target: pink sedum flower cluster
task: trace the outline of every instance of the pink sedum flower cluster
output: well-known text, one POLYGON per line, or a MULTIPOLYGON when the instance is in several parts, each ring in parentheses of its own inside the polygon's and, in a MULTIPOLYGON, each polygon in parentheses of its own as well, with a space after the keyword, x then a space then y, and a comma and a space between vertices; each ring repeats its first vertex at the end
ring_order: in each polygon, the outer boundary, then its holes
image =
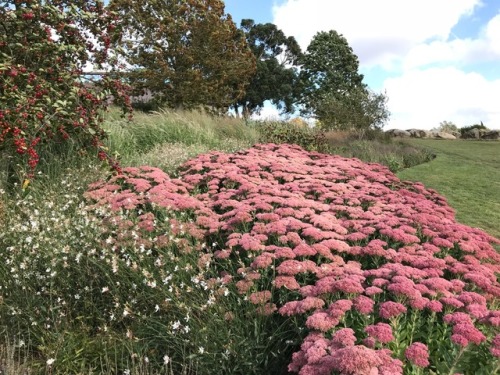
MULTIPOLYGON (((248 294, 250 301, 270 313, 303 316, 309 334, 288 368, 301 374, 402 374, 404 358, 394 358, 388 346, 394 338, 391 326, 400 317, 412 311, 435 315, 440 323, 452 326, 449 339, 461 346, 480 344, 488 340, 479 328, 500 326, 500 312, 491 309, 491 302, 500 296, 500 285, 495 274, 500 273, 500 256, 491 245, 500 241, 479 230, 457 223, 453 211, 441 196, 421 184, 400 181, 386 167, 341 157, 305 151, 297 146, 266 144, 232 154, 217 152, 202 155, 182 165, 179 179, 172 179, 160 170, 151 167, 125 168, 122 174, 92 185, 86 196, 97 205, 109 205, 116 210, 148 210, 147 207, 159 207, 186 213, 195 221, 187 228, 195 237, 217 245, 210 248, 216 258, 242 266, 231 278, 242 294, 248 294), (360 332, 338 327, 346 316, 373 316, 376 321, 360 332), (273 290, 258 283, 266 277, 272 277, 273 290), (277 294, 291 299, 276 298, 277 294)), ((429 364, 427 347, 422 343, 407 343, 406 360, 424 368, 429 364)), ((143 230, 154 230, 155 222, 151 216, 142 216, 143 230)), ((490 351, 498 356, 498 338, 490 351)))

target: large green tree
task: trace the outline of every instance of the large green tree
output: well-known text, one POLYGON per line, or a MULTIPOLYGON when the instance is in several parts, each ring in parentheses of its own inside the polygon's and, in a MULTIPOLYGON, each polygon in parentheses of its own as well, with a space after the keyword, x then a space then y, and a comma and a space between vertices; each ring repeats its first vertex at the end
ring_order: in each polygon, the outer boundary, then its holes
POLYGON ((255 59, 246 42, 244 35, 236 26, 229 15, 225 13, 224 2, 220 0, 174 0, 152 1, 111 0, 110 9, 119 13, 121 17, 121 26, 126 37, 121 43, 125 46, 123 57, 130 67, 128 76, 135 89, 147 89, 154 93, 155 99, 158 103, 174 107, 190 108, 200 106, 222 109, 226 108, 241 97, 255 71, 255 59))
POLYGON ((326 130, 346 130, 355 131, 358 135, 362 137, 368 129, 381 129, 389 117, 390 114, 387 108, 387 98, 385 94, 381 93, 375 93, 366 86, 351 91, 343 96, 325 94, 316 104, 315 116, 320 120, 321 127, 326 130))
POLYGON ((285 113, 293 112, 297 97, 297 89, 298 79, 297 64, 301 54, 301 49, 293 36, 288 37, 272 23, 256 24, 252 19, 244 19, 241 23, 241 29, 245 34, 247 42, 254 55, 257 62, 257 69, 255 74, 246 90, 246 94, 232 106, 238 111, 240 107, 245 117, 260 110, 263 106, 265 101, 270 101, 285 113))
POLYGON ((302 85, 302 96, 300 101, 302 105, 303 112, 315 116, 325 128, 330 129, 358 130, 381 127, 390 115, 386 106, 387 98, 385 94, 372 92, 363 81, 363 75, 359 73, 359 61, 344 36, 333 30, 328 32, 320 32, 315 35, 301 60, 302 64, 300 77, 302 85))

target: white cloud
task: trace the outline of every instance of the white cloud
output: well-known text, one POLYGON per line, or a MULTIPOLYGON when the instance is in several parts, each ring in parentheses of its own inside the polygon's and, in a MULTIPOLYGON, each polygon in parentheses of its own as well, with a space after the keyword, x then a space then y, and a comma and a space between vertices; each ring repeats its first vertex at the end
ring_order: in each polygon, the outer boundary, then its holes
POLYGON ((378 64, 388 68, 399 58, 403 57, 414 46, 430 39, 447 40, 453 26, 457 24, 461 17, 472 14, 474 8, 480 4, 480 0, 423 0, 417 1, 383 0, 287 0, 284 4, 273 6, 274 23, 288 35, 293 35, 305 49, 314 35, 319 31, 327 31, 333 29, 345 36, 364 65, 373 65, 378 64))
POLYGON ((491 50, 500 56, 500 14, 499 14, 490 20, 486 28, 486 37, 490 46, 491 46, 491 50))
POLYGON ((392 113, 391 121, 385 128, 392 128, 407 129, 411 128, 428 129, 438 126, 441 121, 452 121, 460 127, 483 121, 489 128, 500 128, 500 108, 497 101, 500 96, 500 79, 489 81, 477 73, 467 73, 452 67, 444 68, 431 68, 424 70, 414 70, 406 72, 403 76, 387 79, 384 86, 389 97, 389 107, 392 113))
POLYGON ((392 117, 386 128, 410 128, 431 129, 444 120, 455 122, 460 127, 483 121, 490 128, 500 128, 500 108, 497 101, 500 96, 500 75, 493 76, 494 80, 487 80, 476 67, 478 63, 492 64, 500 59, 500 13, 490 19, 478 34, 459 39, 451 30, 466 16, 472 22, 475 10, 483 5, 481 0, 424 0, 416 1, 382 0, 286 0, 273 8, 274 23, 288 35, 294 35, 304 50, 316 32, 334 30, 344 35, 358 57, 363 70, 369 72, 374 67, 379 67, 387 73, 382 87, 387 90, 392 117))
POLYGON ((265 102, 263 107, 260 112, 260 113, 252 115, 252 119, 258 120, 271 121, 279 120, 280 118, 280 111, 269 102, 265 102))
POLYGON ((455 39, 450 41, 437 40, 427 43, 420 44, 411 49, 404 58, 403 63, 404 69, 410 69, 431 64, 452 64, 460 66, 481 62, 496 61, 500 59, 500 15, 497 15, 489 21, 481 34, 478 38, 455 39))

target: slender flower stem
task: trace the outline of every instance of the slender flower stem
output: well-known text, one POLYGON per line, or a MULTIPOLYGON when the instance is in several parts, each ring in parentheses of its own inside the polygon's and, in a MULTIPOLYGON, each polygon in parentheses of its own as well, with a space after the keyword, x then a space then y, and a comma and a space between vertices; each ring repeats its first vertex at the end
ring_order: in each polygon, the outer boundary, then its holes
POLYGON ((448 375, 453 375, 455 372, 455 368, 459 361, 461 357, 468 347, 462 347, 455 358, 455 359, 451 367, 449 373, 448 371, 448 375))

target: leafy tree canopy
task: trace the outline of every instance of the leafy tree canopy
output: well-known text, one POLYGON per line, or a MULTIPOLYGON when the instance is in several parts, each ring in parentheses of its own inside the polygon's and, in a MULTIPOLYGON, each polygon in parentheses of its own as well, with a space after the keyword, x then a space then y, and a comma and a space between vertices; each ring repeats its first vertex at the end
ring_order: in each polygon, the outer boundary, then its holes
POLYGON ((133 86, 139 89, 147 89, 153 92, 158 103, 174 107, 190 108, 200 106, 205 106, 223 110, 243 96, 246 87, 255 71, 255 59, 246 42, 244 35, 239 31, 229 15, 225 13, 224 2, 220 0, 195 0, 149 1, 111 0, 109 8, 120 13, 125 38, 124 43, 126 48, 123 57, 131 67, 129 77, 133 86))
POLYGON ((369 129, 381 129, 389 117, 389 112, 386 106, 387 98, 385 94, 381 93, 376 93, 366 87, 361 87, 341 97, 327 94, 318 101, 315 114, 321 123, 321 127, 327 130, 348 130, 355 131, 361 136, 369 129))
POLYGON ((234 103, 233 107, 238 110, 241 106, 244 116, 259 111, 263 106, 265 101, 269 100, 280 109, 287 113, 293 112, 296 99, 296 92, 298 77, 296 66, 301 56, 301 49, 294 37, 288 37, 272 23, 256 24, 252 19, 243 19, 241 25, 241 29, 245 34, 247 42, 257 61, 257 69, 243 97, 234 103))
POLYGON ((359 61, 345 38, 333 30, 328 32, 320 32, 315 35, 301 60, 301 101, 303 113, 315 116, 321 122, 323 127, 330 129, 359 130, 382 127, 389 116, 389 112, 386 107, 387 99, 386 95, 372 92, 363 81, 363 75, 359 73, 359 61))

